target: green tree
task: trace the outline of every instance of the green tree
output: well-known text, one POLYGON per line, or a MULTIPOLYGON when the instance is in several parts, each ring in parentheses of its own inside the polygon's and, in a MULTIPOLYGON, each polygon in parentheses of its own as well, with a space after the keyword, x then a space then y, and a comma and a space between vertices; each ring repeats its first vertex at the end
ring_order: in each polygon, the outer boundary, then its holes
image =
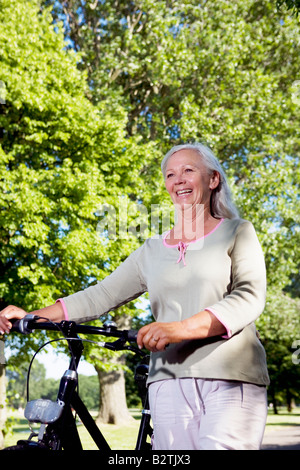
POLYGON ((82 397, 84 397, 84 402, 89 410, 99 410, 99 383, 98 379, 96 375, 90 376, 79 375, 79 392, 82 397))
POLYGON ((236 200, 243 216, 253 221, 261 237, 266 254, 270 282, 286 286, 299 267, 299 244, 294 242, 299 236, 299 200, 298 196, 299 174, 299 128, 298 123, 300 108, 297 85, 300 77, 300 61, 295 39, 299 33, 299 22, 284 11, 277 11, 272 0, 258 2, 251 0, 204 2, 201 6, 197 1, 170 2, 147 0, 131 2, 116 1, 96 2, 87 1, 55 2, 47 0, 47 4, 54 4, 54 16, 65 19, 67 37, 71 40, 72 47, 82 53, 80 67, 87 71, 92 101, 112 105, 120 102, 128 113, 127 131, 129 135, 143 135, 145 139, 155 139, 163 151, 178 142, 196 140, 207 142, 217 154, 230 176, 236 200), (290 262, 283 262, 287 256, 290 262))
MULTIPOLYGON (((46 367, 36 359, 32 362, 29 377, 28 374, 29 363, 23 363, 18 369, 9 367, 7 369, 7 395, 8 405, 16 409, 22 408, 26 405, 27 397, 27 380, 28 382, 29 399, 32 400, 41 398, 48 399, 55 401, 59 389, 60 379, 46 378, 46 367)), ((81 396, 83 397, 85 405, 91 410, 97 410, 99 407, 99 382, 96 375, 92 376, 79 375, 79 384, 78 389, 81 396)))
POLYGON ((300 325, 299 311, 300 305, 299 299, 293 299, 289 296, 272 288, 268 291, 268 297, 264 314, 257 323, 261 338, 267 353, 268 366, 271 382, 268 389, 269 399, 273 404, 275 413, 279 412, 276 406, 280 403, 287 403, 289 411, 291 408, 292 399, 299 400, 300 396, 299 392, 300 388, 300 366, 298 361, 293 361, 293 344, 298 344, 299 339, 300 325))
MULTIPOLYGON (((89 93, 85 73, 77 68, 82 56, 66 48, 63 31, 60 26, 52 24, 52 18, 48 10, 40 11, 38 1, 16 0, 1 0, 0 19, 0 82, 5 84, 6 94, 0 105, 0 185, 0 237, 1 243, 0 266, 0 309, 9 304, 19 305, 29 311, 53 303, 58 297, 70 294, 100 280, 119 264, 138 244, 137 238, 105 240, 96 231, 99 220, 98 212, 105 202, 118 206, 119 197, 126 195, 131 204, 140 198, 145 182, 141 175, 156 156, 157 151, 152 144, 145 144, 136 136, 126 137, 127 113, 118 105, 110 111, 102 105, 95 107, 87 97, 89 93)), ((9 359, 13 363, 23 361, 37 341, 42 341, 42 335, 27 337, 10 335, 7 341, 16 354, 9 359)), ((123 314, 134 314, 134 305, 123 309, 123 314)))
POLYGON ((279 8, 283 6, 283 5, 296 16, 298 16, 300 11, 300 1, 298 0, 277 0, 277 4, 279 8))
POLYGON ((28 377, 29 361, 22 364, 17 368, 8 368, 6 376, 8 381, 7 390, 7 397, 9 405, 16 409, 20 408, 24 408, 27 400, 27 379, 29 379, 28 383, 29 399, 32 400, 39 398, 43 398, 56 399, 56 396, 53 392, 56 386, 56 395, 58 389, 58 383, 52 379, 46 379, 46 370, 44 365, 35 360, 33 361, 29 376, 28 377))

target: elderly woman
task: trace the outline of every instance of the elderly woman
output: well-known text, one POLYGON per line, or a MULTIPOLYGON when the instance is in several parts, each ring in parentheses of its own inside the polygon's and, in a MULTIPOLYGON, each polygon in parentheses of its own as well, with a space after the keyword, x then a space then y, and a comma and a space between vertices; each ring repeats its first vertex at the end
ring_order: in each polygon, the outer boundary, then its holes
MULTIPOLYGON (((34 312, 55 322, 67 318, 77 322, 90 321, 148 291, 153 315, 156 321, 140 329, 137 340, 139 347, 145 347, 151 351, 151 358, 148 382, 151 414, 154 428, 153 450, 226 449, 260 449, 267 414, 266 387, 269 382, 264 350, 257 336, 254 322, 264 309, 266 284, 263 254, 252 224, 239 218, 231 199, 224 172, 211 151, 201 144, 175 146, 164 158, 162 165, 166 188, 176 208, 177 218, 174 228, 161 236, 148 239, 111 274, 97 285, 59 300, 53 305, 34 312)), ((0 313, 0 330, 9 331, 11 318, 21 318, 25 311, 10 305, 0 313)))

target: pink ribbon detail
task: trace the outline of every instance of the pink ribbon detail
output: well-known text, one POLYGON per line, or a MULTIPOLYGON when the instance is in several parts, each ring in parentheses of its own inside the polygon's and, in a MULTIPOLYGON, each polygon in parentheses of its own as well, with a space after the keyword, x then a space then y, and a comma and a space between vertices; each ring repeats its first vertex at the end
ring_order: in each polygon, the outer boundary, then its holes
POLYGON ((178 250, 180 251, 180 255, 177 261, 177 265, 182 259, 184 266, 186 266, 185 257, 186 250, 188 245, 181 241, 178 244, 178 250))

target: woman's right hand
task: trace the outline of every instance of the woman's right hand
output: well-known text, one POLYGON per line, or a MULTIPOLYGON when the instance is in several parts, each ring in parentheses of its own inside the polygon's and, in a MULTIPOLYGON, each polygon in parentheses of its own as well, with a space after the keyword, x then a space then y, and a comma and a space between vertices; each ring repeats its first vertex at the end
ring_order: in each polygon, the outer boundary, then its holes
POLYGON ((0 312, 0 334, 9 333, 12 326, 12 323, 8 320, 15 319, 20 319, 24 317, 27 313, 24 309, 11 305, 9 305, 0 312))

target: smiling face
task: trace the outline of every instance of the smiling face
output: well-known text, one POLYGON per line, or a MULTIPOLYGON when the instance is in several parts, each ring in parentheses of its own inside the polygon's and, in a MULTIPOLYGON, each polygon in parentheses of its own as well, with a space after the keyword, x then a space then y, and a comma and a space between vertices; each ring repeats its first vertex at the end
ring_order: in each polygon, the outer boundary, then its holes
POLYGON ((165 182, 166 188, 174 204, 180 207, 188 204, 194 206, 198 204, 202 204, 209 209, 211 193, 219 184, 219 175, 216 171, 210 174, 199 156, 198 152, 192 149, 184 149, 173 154, 169 159, 166 166, 166 171, 165 182))

